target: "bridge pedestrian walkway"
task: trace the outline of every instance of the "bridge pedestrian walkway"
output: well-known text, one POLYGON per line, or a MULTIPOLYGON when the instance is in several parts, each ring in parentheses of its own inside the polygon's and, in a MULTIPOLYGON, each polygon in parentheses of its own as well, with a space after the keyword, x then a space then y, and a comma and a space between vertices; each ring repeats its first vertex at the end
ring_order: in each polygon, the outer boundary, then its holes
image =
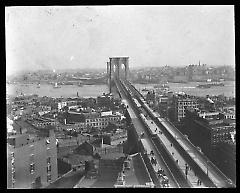
POLYGON ((186 175, 186 179, 191 183, 193 187, 198 188, 202 187, 200 188, 206 187, 203 183, 198 181, 199 180, 192 169, 188 166, 188 164, 185 159, 181 156, 175 148, 174 146, 166 137, 162 132, 162 131, 153 121, 149 120, 147 120, 147 123, 154 134, 158 134, 157 135, 160 139, 166 148, 171 154, 174 159, 181 169, 184 174, 186 175), (187 168, 187 176, 186 173, 186 166, 187 168))
POLYGON ((188 140, 187 135, 186 137, 184 136, 175 128, 169 122, 165 121, 163 122, 161 122, 166 129, 176 138, 178 142, 184 149, 184 150, 189 152, 189 154, 199 166, 210 178, 217 187, 221 187, 225 185, 227 181, 223 181, 219 175, 224 176, 222 177, 227 178, 226 176, 219 171, 219 174, 214 171, 219 169, 215 168, 214 169, 212 168, 209 160, 205 157, 204 157, 202 153, 198 151, 194 145, 188 140), (191 151, 191 152, 188 151, 192 150, 191 151))

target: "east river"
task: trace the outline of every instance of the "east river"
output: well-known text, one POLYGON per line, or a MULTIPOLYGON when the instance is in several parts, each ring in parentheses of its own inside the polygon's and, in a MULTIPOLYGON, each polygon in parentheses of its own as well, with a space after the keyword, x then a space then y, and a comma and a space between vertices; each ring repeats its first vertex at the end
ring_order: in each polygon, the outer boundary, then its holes
MULTIPOLYGON (((76 97, 78 92, 79 97, 96 97, 100 95, 105 92, 106 94, 108 91, 107 85, 84 85, 81 87, 74 85, 61 85, 61 88, 53 88, 53 86, 48 84, 42 84, 38 89, 36 84, 7 84, 7 95, 14 96, 19 95, 22 93, 27 95, 30 94, 36 94, 40 96, 59 97, 76 97)), ((181 91, 186 93, 190 95, 200 96, 213 95, 218 95, 223 94, 226 96, 231 97, 229 96, 235 97, 235 81, 225 81, 224 84, 226 86, 220 87, 220 86, 203 89, 195 87, 200 83, 195 82, 185 83, 168 83, 169 88, 170 86, 170 91, 177 92, 181 91)), ((153 89, 155 84, 134 84, 136 88, 142 92, 142 89, 146 88, 147 89, 153 89)))
POLYGON ((39 89, 36 84, 9 84, 11 85, 7 85, 7 94, 11 96, 18 95, 22 93, 26 95, 32 94, 36 94, 40 96, 59 97, 65 97, 63 98, 70 97, 77 97, 77 92, 79 97, 96 97, 103 94, 104 92, 107 93, 108 89, 107 85, 84 85, 81 87, 74 85, 61 85, 60 88, 53 88, 53 85, 47 84, 41 84, 39 89))
MULTIPOLYGON (((215 95, 219 95, 223 94, 224 96, 231 97, 235 97, 235 81, 225 81, 223 87, 219 86, 215 86, 210 88, 202 89, 204 88, 197 88, 197 85, 202 84, 204 83, 195 82, 183 83, 168 83, 169 89, 170 91, 177 92, 183 92, 190 95, 198 96, 215 95)), ((155 84, 145 84, 147 85, 141 84, 134 84, 135 88, 142 92, 142 89, 146 88, 147 89, 153 89, 155 84)))

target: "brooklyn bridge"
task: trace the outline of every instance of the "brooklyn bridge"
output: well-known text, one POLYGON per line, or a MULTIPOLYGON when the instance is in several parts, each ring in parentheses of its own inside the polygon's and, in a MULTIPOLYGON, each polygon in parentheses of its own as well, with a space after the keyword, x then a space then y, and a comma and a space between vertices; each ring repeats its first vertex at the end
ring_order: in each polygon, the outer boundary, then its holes
POLYGON ((128 141, 131 148, 130 151, 133 153, 139 152, 142 156, 152 179, 155 184, 159 183, 155 169, 151 163, 152 159, 153 159, 151 155, 154 155, 156 161, 164 171, 169 181, 170 186, 179 188, 184 187, 197 187, 201 182, 203 187, 219 188, 232 187, 236 187, 201 151, 201 150, 193 145, 186 136, 181 133, 172 123, 150 108, 142 95, 131 83, 128 79, 129 71, 129 57, 110 57, 107 63, 107 81, 109 89, 109 92, 120 97, 126 108, 131 121, 131 130, 128 131, 128 141))

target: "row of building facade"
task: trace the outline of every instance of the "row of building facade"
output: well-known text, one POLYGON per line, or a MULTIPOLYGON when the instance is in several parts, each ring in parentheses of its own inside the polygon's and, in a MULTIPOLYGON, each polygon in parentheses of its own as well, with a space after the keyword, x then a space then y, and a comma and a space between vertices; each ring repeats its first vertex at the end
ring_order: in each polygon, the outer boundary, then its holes
POLYGON ((7 171, 8 175, 7 182, 7 188, 17 188, 21 189, 38 188, 45 187, 58 178, 57 159, 57 150, 55 134, 53 129, 46 129, 41 131, 37 131, 32 126, 31 130, 26 130, 22 129, 12 133, 8 133, 7 142, 7 171))

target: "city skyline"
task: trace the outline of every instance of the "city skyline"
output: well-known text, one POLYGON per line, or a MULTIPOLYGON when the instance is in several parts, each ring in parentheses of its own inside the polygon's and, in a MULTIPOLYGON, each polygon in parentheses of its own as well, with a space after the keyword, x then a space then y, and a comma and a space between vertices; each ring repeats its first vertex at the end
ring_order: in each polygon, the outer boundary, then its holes
POLYGON ((83 6, 66 7, 60 6, 44 7, 7 7, 5 15, 6 26, 6 54, 7 76, 21 70, 60 69, 66 69, 66 65, 69 69, 84 68, 106 68, 106 59, 110 56, 129 56, 132 69, 137 67, 158 66, 185 66, 191 64, 198 64, 198 60, 210 66, 221 65, 235 65, 234 20, 234 6, 91 6, 87 7, 83 6))

